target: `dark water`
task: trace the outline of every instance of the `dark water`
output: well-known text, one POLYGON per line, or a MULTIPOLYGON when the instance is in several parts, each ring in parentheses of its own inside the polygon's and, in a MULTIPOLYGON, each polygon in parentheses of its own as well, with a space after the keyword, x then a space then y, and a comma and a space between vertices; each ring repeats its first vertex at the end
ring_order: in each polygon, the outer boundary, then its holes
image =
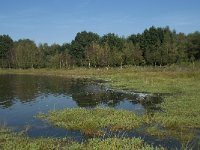
MULTIPOLYGON (((71 131, 60 128, 57 128, 43 121, 34 118, 33 116, 40 112, 44 113, 51 110, 80 107, 93 108, 98 106, 109 107, 113 107, 117 109, 127 109, 141 115, 145 113, 152 113, 155 111, 163 111, 154 104, 162 102, 161 97, 157 95, 140 93, 134 93, 129 91, 115 90, 110 89, 109 84, 107 83, 100 82, 83 79, 71 79, 60 77, 42 76, 20 75, 0 75, 0 124, 10 127, 15 131, 24 131, 29 137, 63 137, 67 136, 79 141, 87 138, 78 131, 71 131)), ((163 145, 169 147, 180 147, 182 143, 172 138, 160 140, 137 131, 133 131, 125 134, 130 137, 142 137, 147 142, 156 145, 163 145)))

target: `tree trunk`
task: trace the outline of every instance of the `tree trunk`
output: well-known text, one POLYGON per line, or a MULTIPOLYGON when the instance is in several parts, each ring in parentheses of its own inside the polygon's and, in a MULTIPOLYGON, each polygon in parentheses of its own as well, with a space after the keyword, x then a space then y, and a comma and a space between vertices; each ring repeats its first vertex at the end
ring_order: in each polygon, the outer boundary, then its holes
POLYGON ((2 55, 2 64, 1 68, 3 68, 3 52, 2 55))
POLYGON ((90 69, 91 66, 90 62, 89 60, 88 66, 90 69))
POLYGON ((68 65, 67 59, 66 58, 65 67, 66 69, 68 65))
POLYGON ((195 64, 193 60, 193 70, 195 68, 195 64))

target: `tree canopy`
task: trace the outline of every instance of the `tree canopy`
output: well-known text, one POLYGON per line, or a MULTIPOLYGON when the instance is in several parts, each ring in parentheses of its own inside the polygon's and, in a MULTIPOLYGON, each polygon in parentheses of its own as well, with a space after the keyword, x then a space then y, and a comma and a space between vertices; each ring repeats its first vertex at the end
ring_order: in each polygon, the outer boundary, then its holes
POLYGON ((96 33, 84 31, 77 33, 74 40, 70 43, 65 43, 61 45, 57 44, 48 45, 47 43, 44 43, 37 45, 31 39, 21 39, 17 41, 13 41, 9 35, 0 35, 0 61, 1 59, 0 67, 7 68, 45 68, 43 67, 52 68, 66 68, 72 66, 104 67, 111 67, 129 65, 148 65, 161 66, 184 62, 192 62, 200 60, 200 32, 196 32, 186 35, 183 33, 178 33, 174 30, 172 30, 168 27, 156 27, 152 26, 152 27, 145 29, 143 33, 137 34, 133 34, 127 37, 121 37, 113 33, 109 33, 101 36, 96 33))

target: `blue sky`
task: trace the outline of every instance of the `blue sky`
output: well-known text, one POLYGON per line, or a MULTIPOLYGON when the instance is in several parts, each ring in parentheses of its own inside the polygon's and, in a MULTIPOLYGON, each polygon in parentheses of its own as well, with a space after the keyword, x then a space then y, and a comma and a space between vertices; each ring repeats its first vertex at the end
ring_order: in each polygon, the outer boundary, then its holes
POLYGON ((178 32, 191 33, 189 32, 200 31, 200 0, 0 0, 0 34, 8 34, 15 40, 22 38, 28 38, 33 40, 37 43, 44 43, 46 42, 50 44, 55 43, 61 44, 66 42, 70 42, 75 37, 76 33, 84 30, 98 33, 100 36, 110 32, 115 33, 121 36, 127 36, 129 35, 143 32, 145 28, 148 28, 153 25, 157 27, 164 27, 168 25, 172 29, 174 29, 178 32))

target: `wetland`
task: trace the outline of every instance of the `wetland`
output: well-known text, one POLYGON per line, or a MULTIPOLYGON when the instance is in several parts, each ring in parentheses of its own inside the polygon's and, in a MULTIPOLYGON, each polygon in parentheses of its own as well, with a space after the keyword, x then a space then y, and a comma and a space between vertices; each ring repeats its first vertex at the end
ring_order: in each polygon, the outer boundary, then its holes
POLYGON ((129 69, 119 70, 115 69, 107 70, 84 69, 48 71, 46 70, 30 70, 32 71, 20 70, 11 72, 10 70, 2 70, 0 77, 0 120, 2 128, 1 131, 1 144, 6 147, 6 142, 2 142, 9 138, 5 133, 12 137, 20 137, 27 142, 26 140, 33 144, 39 145, 45 141, 55 145, 55 143, 67 143, 68 148, 70 144, 72 150, 74 146, 82 149, 90 147, 92 149, 92 143, 95 145, 101 145, 105 148, 108 141, 112 143, 119 142, 116 148, 120 149, 120 142, 125 142, 130 149, 136 143, 146 143, 139 145, 151 149, 161 148, 172 149, 179 149, 184 148, 199 149, 199 111, 198 106, 199 102, 198 97, 199 83, 199 72, 177 71, 170 71, 150 70, 146 69, 140 70, 136 69, 129 69), (191 91, 183 92, 189 87, 191 91), (82 74, 79 74, 80 70, 82 74))

